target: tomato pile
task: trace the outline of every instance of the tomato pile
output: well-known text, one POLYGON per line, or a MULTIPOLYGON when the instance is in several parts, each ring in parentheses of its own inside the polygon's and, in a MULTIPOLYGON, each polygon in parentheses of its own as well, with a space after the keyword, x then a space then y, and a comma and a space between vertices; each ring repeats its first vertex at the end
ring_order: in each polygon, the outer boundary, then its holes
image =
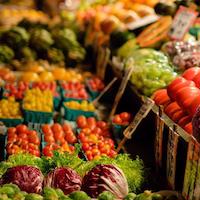
POLYGON ((64 90, 64 97, 70 98, 81 99, 88 99, 89 97, 89 96, 86 90, 85 85, 79 82, 63 82, 62 85, 61 85, 64 90))
POLYGON ((17 83, 6 83, 4 87, 5 89, 4 96, 6 97, 10 97, 11 96, 16 98, 14 99, 18 99, 20 100, 24 97, 24 93, 28 88, 29 90, 29 84, 28 84, 24 82, 19 82, 17 83))
POLYGON ((176 123, 182 127, 186 131, 190 134, 192 134, 192 118, 194 115, 199 105, 200 99, 200 68, 194 67, 185 71, 181 77, 178 77, 173 81, 171 83, 167 88, 168 89, 161 89, 154 93, 154 100, 157 105, 163 105, 165 113, 176 123))
POLYGON ((88 84, 91 90, 99 92, 101 92, 104 88, 105 87, 103 82, 100 78, 96 77, 94 77, 88 80, 88 84))
POLYGON ((129 125, 132 119, 132 117, 130 113, 126 112, 121 112, 123 113, 117 114, 115 115, 112 120, 112 123, 119 125, 125 126, 129 125))
POLYGON ((21 124, 16 127, 17 128, 13 127, 8 128, 7 135, 7 140, 6 149, 7 155, 10 155, 15 154, 21 152, 26 152, 34 155, 39 157, 40 155, 40 139, 37 132, 35 130, 31 130, 25 125, 21 124))
POLYGON ((75 147, 71 146, 77 142, 77 139, 70 125, 66 124, 61 125, 57 123, 56 123, 52 125, 50 125, 46 124, 42 126, 42 129, 44 137, 44 141, 45 145, 42 151, 44 156, 48 156, 49 157, 53 156, 53 152, 54 150, 58 150, 62 152, 73 152, 75 147), (69 145, 70 144, 72 145, 69 145))
POLYGON ((83 116, 79 116, 77 119, 77 125, 79 129, 80 127, 80 131, 78 135, 78 139, 79 139, 82 145, 82 148, 88 160, 97 159, 98 159, 102 156, 108 156, 113 157, 117 154, 114 148, 114 142, 111 138, 111 134, 109 124, 103 121, 98 121, 93 117, 91 117, 87 118, 83 116))

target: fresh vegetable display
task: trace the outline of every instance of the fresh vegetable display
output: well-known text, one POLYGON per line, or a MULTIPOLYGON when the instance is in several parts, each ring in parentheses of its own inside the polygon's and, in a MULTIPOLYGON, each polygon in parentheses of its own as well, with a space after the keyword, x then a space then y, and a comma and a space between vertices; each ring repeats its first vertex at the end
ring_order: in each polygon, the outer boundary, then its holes
POLYGON ((26 91, 25 96, 23 100, 23 108, 27 110, 37 111, 46 112, 52 112, 53 110, 53 96, 50 90, 46 90, 42 91, 38 88, 34 88, 26 91))
POLYGON ((46 124, 42 126, 42 130, 44 135, 44 139, 45 145, 42 151, 44 156, 49 156, 49 157, 53 156, 53 150, 58 150, 61 152, 65 152, 65 151, 69 152, 73 152, 74 148, 74 146, 69 146, 75 144, 77 141, 77 139, 70 125, 67 124, 61 125, 57 123, 56 123, 52 125, 51 126, 47 124, 46 124))
POLYGON ((14 97, 9 97, 8 99, 4 99, 0 100, 0 118, 3 119, 20 119, 22 118, 22 114, 20 109, 20 105, 19 102, 16 102, 14 97))
POLYGON ((17 128, 13 127, 8 128, 7 133, 7 138, 6 151, 8 156, 14 154, 16 154, 20 152, 29 153, 31 154, 39 157, 40 155, 40 139, 39 135, 36 131, 32 130, 31 130, 25 125, 21 124, 16 127, 17 128))
POLYGON ((131 114, 127 112, 123 112, 119 114, 117 114, 113 117, 112 121, 114 124, 126 126, 131 122, 132 118, 131 114))
POLYGON ((101 92, 103 90, 104 86, 104 84, 101 79, 97 77, 94 77, 90 79, 89 78, 88 82, 87 82, 89 86, 92 91, 101 92))

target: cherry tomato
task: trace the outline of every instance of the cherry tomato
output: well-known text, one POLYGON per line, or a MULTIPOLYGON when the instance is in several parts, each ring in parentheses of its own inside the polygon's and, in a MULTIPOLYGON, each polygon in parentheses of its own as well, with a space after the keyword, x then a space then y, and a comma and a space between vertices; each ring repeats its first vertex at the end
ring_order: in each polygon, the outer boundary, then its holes
POLYGON ((15 134, 16 132, 16 128, 15 127, 12 127, 8 128, 8 132, 7 130, 8 134, 15 134))
POLYGON ((91 129, 91 130, 95 130, 94 129, 96 126, 96 119, 94 117, 91 117, 87 118, 87 127, 91 129))
POLYGON ((64 134, 62 130, 61 131, 57 131, 55 132, 54 130, 54 138, 56 141, 60 141, 64 136, 64 134))
POLYGON ((97 121, 96 125, 98 125, 96 126, 102 129, 105 129, 107 127, 107 123, 103 121, 97 121))
POLYGON ((100 153, 99 149, 94 148, 93 150, 92 148, 92 155, 95 156, 100 155, 100 153))
POLYGON ((56 123, 52 125, 51 128, 54 133, 57 132, 61 132, 62 130, 62 126, 60 124, 56 123))
POLYGON ((18 133, 25 133, 25 135, 28 131, 28 129, 26 125, 20 124, 19 126, 18 124, 16 128, 17 132, 18 133))
POLYGON ((43 151, 43 155, 48 157, 52 157, 53 155, 53 153, 51 147, 47 145, 47 146, 44 147, 42 153, 43 151))
POLYGON ((114 157, 118 154, 117 153, 115 150, 110 150, 109 156, 113 158, 114 157))
POLYGON ((29 138, 28 137, 27 134, 19 132, 21 133, 18 134, 18 138, 25 139, 29 138))
POLYGON ((98 127, 95 127, 93 131, 93 133, 98 134, 96 135, 101 135, 102 133, 102 129, 98 127))
POLYGON ((122 120, 123 121, 128 121, 128 123, 131 119, 131 114, 127 112, 123 112, 119 114, 121 115, 120 116, 122 120))
POLYGON ((69 147, 70 147, 71 152, 74 152, 75 151, 75 147, 70 145, 69 147))
POLYGON ((48 134, 47 133, 51 132, 51 128, 50 125, 46 124, 45 124, 42 126, 42 130, 44 134, 48 134))
POLYGON ((66 131, 65 137, 66 141, 67 141, 71 144, 73 144, 77 142, 77 138, 76 137, 72 131, 68 131, 67 133, 66 131))
POLYGON ((89 161, 93 160, 93 156, 92 155, 88 155, 90 156, 87 156, 87 158, 89 161))
POLYGON ((65 132, 66 132, 71 130, 71 126, 67 124, 64 124, 62 127, 64 131, 65 132))
POLYGON ((50 144, 54 143, 55 141, 53 136, 46 136, 45 134, 44 138, 45 142, 49 143, 50 144))
POLYGON ((122 120, 120 116, 121 115, 115 115, 113 119, 113 121, 115 124, 119 124, 119 126, 122 122, 122 120))
POLYGON ((34 130, 29 130, 28 133, 28 137, 38 137, 38 135, 36 131, 34 130))
POLYGON ((84 151, 88 151, 90 149, 90 145, 87 143, 82 143, 82 148, 84 151))
POLYGON ((87 124, 87 120, 85 116, 79 116, 76 121, 79 128, 86 128, 87 124))

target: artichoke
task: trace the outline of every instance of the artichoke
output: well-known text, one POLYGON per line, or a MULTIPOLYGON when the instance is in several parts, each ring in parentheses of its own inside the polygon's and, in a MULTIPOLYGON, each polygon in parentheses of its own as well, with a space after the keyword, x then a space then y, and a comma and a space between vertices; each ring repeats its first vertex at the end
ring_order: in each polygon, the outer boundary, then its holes
POLYGON ((0 63, 9 63, 14 57, 14 51, 9 47, 5 45, 0 45, 0 63))
POLYGON ((50 62, 54 63, 58 63, 64 61, 65 59, 63 52, 61 50, 54 48, 52 48, 48 50, 47 53, 47 58, 50 62))
POLYGON ((2 42, 5 43, 12 48, 16 49, 26 46, 28 44, 29 40, 30 37, 28 33, 24 28, 16 26, 17 27, 14 27, 7 31, 3 33, 2 38, 2 42))
POLYGON ((68 55, 68 56, 70 59, 79 61, 84 60, 86 53, 85 49, 80 46, 76 47, 74 47, 69 50, 68 55))
POLYGON ((32 47, 36 50, 39 51, 43 51, 48 49, 54 42, 52 38, 51 33, 44 29, 34 29, 31 33, 31 37, 30 41, 31 47, 32 47))
POLYGON ((36 52, 30 48, 28 47, 23 47, 20 51, 18 57, 21 61, 22 58, 22 60, 31 61, 35 60, 37 56, 36 52))

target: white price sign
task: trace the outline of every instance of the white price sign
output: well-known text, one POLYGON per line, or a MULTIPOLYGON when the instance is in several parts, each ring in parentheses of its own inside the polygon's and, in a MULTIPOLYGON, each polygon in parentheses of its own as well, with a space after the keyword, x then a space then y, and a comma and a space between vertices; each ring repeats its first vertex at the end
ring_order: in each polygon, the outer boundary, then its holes
POLYGON ((199 13, 190 8, 185 8, 187 7, 180 6, 180 7, 175 16, 170 30, 168 35, 169 35, 170 38, 174 40, 182 40, 189 29, 193 24, 199 13))

